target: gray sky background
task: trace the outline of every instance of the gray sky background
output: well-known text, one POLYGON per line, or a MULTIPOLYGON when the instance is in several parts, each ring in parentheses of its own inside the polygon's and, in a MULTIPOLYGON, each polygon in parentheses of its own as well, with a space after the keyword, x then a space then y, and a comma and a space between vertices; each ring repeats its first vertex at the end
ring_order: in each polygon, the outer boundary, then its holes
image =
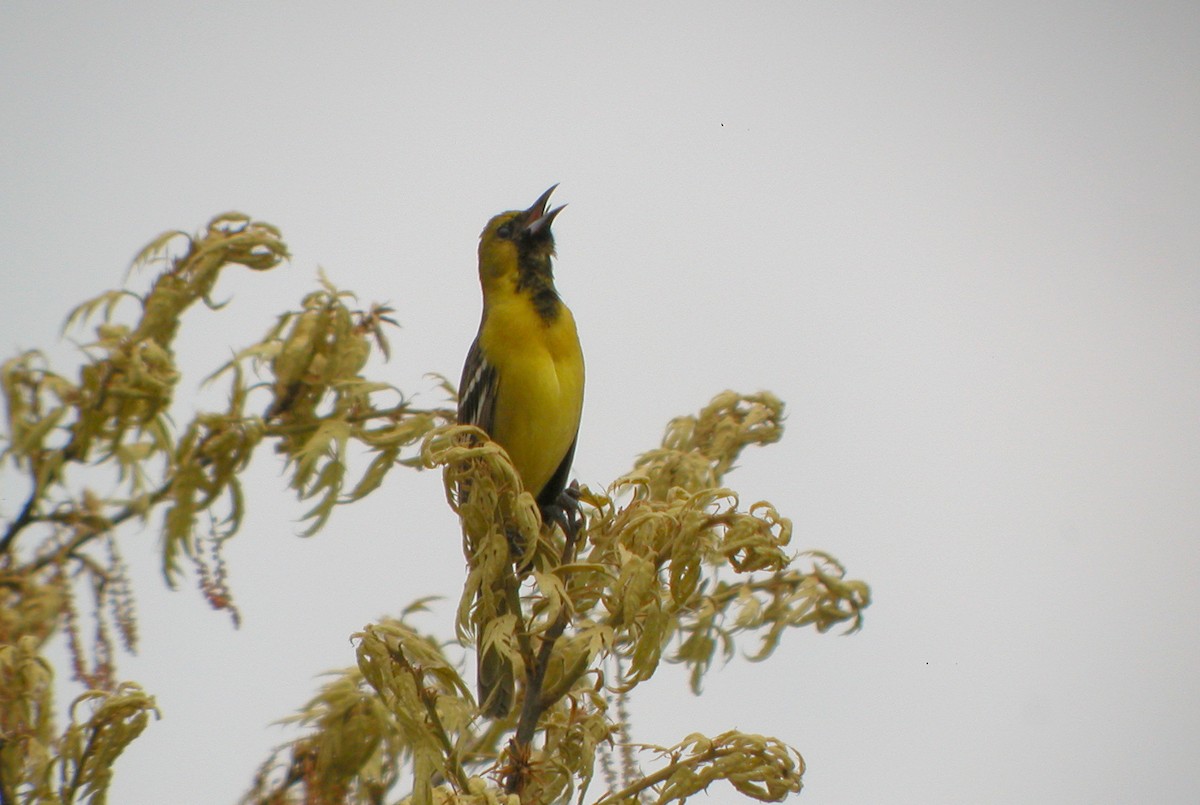
MULTIPOLYGON (((0 8, 0 238, 7 305, 0 326, 2 351, 56 344, 58 360, 73 354, 57 332, 68 307, 121 281, 133 253, 164 229, 198 230, 212 215, 235 208, 281 227, 295 259, 263 275, 231 271, 217 288, 228 309, 196 315, 179 351, 194 384, 314 287, 317 266, 363 301, 391 301, 402 324, 382 376, 432 402, 431 370, 456 378, 480 315, 474 249, 484 221, 559 182, 559 287, 580 321, 590 382, 575 475, 603 487, 656 442, 669 417, 695 411, 720 389, 772 390, 790 404, 784 442, 747 453, 730 481, 747 503, 765 497, 796 521, 795 547, 828 549, 875 590, 864 631, 849 638, 792 633, 767 664, 737 660, 711 674, 704 697, 692 697, 675 667, 635 699, 634 737, 658 744, 732 728, 775 735, 798 747, 809 763, 804 800, 819 803, 1200 802, 1200 592, 1200 225, 1200 7, 1194 3, 642 4, 272 4, 159 2, 128 5, 9 3, 0 8)), ((267 454, 252 467, 252 514, 227 554, 245 625, 236 632, 190 588, 168 593, 157 574, 155 532, 127 536, 124 553, 135 569, 144 648, 119 666, 156 696, 163 715, 118 763, 113 803, 235 802, 268 750, 291 734, 273 723, 305 703, 325 670, 353 663, 352 631, 422 595, 449 596, 420 625, 448 635, 463 568, 458 533, 434 473, 397 472, 371 500, 339 513, 316 539, 298 539, 300 512, 267 454)), ((7 483, 0 508, 9 517, 21 502, 7 483)), ((735 802, 731 789, 713 787, 710 802, 735 802)))

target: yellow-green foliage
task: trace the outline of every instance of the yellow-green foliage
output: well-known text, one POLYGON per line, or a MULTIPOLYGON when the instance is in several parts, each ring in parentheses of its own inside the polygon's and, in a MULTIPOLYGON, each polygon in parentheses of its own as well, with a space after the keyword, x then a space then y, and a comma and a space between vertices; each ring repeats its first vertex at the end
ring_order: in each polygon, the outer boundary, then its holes
MULTIPOLYGON (((468 426, 445 426, 429 432, 422 453, 427 466, 444 468, 447 499, 460 515, 469 570, 457 612, 458 643, 499 645, 537 700, 497 724, 479 719, 459 667, 432 638, 418 636, 403 620, 368 627, 359 636, 359 667, 341 676, 306 709, 307 736, 292 744, 288 762, 268 764, 248 802, 270 804, 290 788, 286 769, 296 768, 323 740, 342 745, 349 721, 319 715, 347 710, 351 701, 375 718, 370 727, 355 723, 357 735, 397 736, 391 745, 381 739, 325 780, 374 780, 373 791, 391 784, 374 769, 410 768, 408 804, 504 802, 510 796, 527 803, 582 800, 593 781, 597 757, 624 738, 613 699, 651 677, 663 659, 690 664, 695 689, 718 654, 731 658, 742 633, 758 637, 752 659, 766 659, 789 626, 859 628, 870 590, 861 582, 846 580, 841 565, 823 553, 790 554, 791 523, 764 501, 742 509, 735 493, 719 484, 744 446, 779 440, 784 406, 770 394, 742 395, 725 392, 694 416, 672 421, 661 447, 639 458, 633 473, 617 480, 605 494, 581 490, 586 526, 576 546, 569 545, 561 529, 545 527, 502 449, 468 426), (522 743, 522 721, 532 717, 539 740, 522 743), (606 659, 617 658, 620 678, 606 675, 606 659), (366 708, 366 701, 385 702, 386 708, 366 708)), ((609 790, 595 802, 682 801, 722 779, 750 798, 775 802, 800 789, 804 764, 797 752, 776 739, 730 731, 714 738, 692 735, 673 748, 641 747, 654 771, 643 774, 633 752, 623 755, 621 781, 606 780, 609 790)), ((336 801, 372 802, 364 788, 342 788, 336 801)), ((329 792, 315 779, 304 790, 329 792)))
POLYGON ((70 707, 71 723, 56 747, 58 751, 52 770, 53 785, 58 788, 60 800, 65 803, 74 802, 76 798, 100 805, 107 801, 107 791, 113 772, 113 765, 126 746, 140 735, 147 725, 151 714, 157 714, 153 698, 146 695, 135 683, 123 683, 111 691, 91 691, 79 697, 70 707), (75 713, 83 704, 91 707, 91 715, 81 723, 75 713))
POLYGON ((115 760, 156 714, 153 699, 116 676, 115 643, 131 650, 138 640, 134 606, 120 549, 123 524, 159 529, 163 573, 173 585, 189 561, 207 602, 238 617, 219 548, 238 532, 247 505, 240 475, 265 445, 282 457, 293 492, 310 503, 308 535, 320 530, 337 508, 374 492, 395 466, 441 468, 449 503, 460 516, 467 570, 450 641, 417 632, 410 621, 434 616, 422 601, 356 635, 356 666, 334 675, 291 721, 303 733, 264 763, 244 803, 504 803, 684 801, 722 779, 754 800, 777 801, 800 789, 803 760, 777 739, 731 732, 710 738, 693 734, 671 748, 639 746, 630 739, 627 692, 653 676, 663 660, 687 664, 696 692, 716 658, 731 659, 748 636, 750 659, 766 660, 789 627, 859 629, 870 590, 827 554, 791 550, 792 523, 765 500, 745 505, 724 479, 746 446, 772 444, 783 435, 783 403, 769 394, 722 393, 696 415, 672 419, 662 442, 605 490, 577 489, 580 512, 548 525, 502 450, 475 428, 455 425, 452 407, 417 409, 392 385, 364 376, 375 349, 387 357, 388 307, 355 308, 355 297, 326 281, 208 378, 228 385, 228 406, 172 422, 172 404, 182 376, 171 350, 186 310, 209 300, 223 268, 271 269, 288 257, 277 230, 239 214, 225 214, 194 236, 168 232, 147 246, 134 263, 161 267, 147 292, 109 291, 75 309, 69 326, 97 320, 75 380, 54 371, 36 350, 19 355, 0 366, 0 389, 7 410, 2 469, 27 496, 0 530, 0 803, 104 802, 115 760), (464 658, 482 646, 511 664, 518 683, 516 710, 495 723, 479 716, 464 658), (64 631, 75 678, 88 689, 72 706, 62 732, 53 721, 54 676, 42 644, 64 631), (114 492, 101 497, 85 483, 98 477, 114 492))
MULTIPOLYGON (((215 310, 211 295, 223 269, 234 266, 267 271, 289 256, 277 229, 234 212, 216 217, 196 237, 171 231, 154 240, 136 258, 133 266, 159 268, 147 291, 110 290, 76 307, 66 323, 74 331, 97 319, 75 379, 54 369, 38 350, 23 353, 0 365, 0 386, 6 413, 2 458, 6 488, 27 495, 0 530, 0 802, 57 802, 65 791, 102 802, 114 759, 144 725, 153 703, 116 679, 116 643, 133 650, 137 640, 135 610, 117 534, 127 521, 160 527, 162 566, 170 584, 179 578, 184 557, 193 564, 201 590, 212 605, 238 616, 219 550, 223 541, 237 533, 245 507, 240 477, 258 446, 268 442, 289 461, 292 488, 317 502, 310 513, 315 531, 338 504, 368 493, 400 459, 399 452, 446 418, 446 411, 415 411, 402 400, 389 409, 372 404, 371 393, 391 388, 359 375, 374 345, 386 350, 387 309, 354 310, 351 296, 326 283, 302 301, 302 310, 284 314, 261 342, 246 349, 211 379, 229 381, 228 408, 197 413, 178 428, 169 416, 181 375, 172 350, 185 313, 199 302, 215 310), (40 652, 45 639, 62 630, 71 654, 71 675, 89 689, 90 719, 55 735, 52 724, 52 669, 40 652), (350 494, 344 494, 346 445, 352 439, 378 454, 350 494), (259 369, 272 378, 264 385, 247 379, 259 369), (112 490, 102 498, 89 484, 112 490)), ((225 354, 229 345, 216 342, 213 353, 225 354)))
POLYGON ((53 670, 39 651, 38 641, 30 635, 11 643, 0 643, 0 781, 6 802, 48 803, 68 803, 85 800, 98 805, 105 803, 115 761, 130 742, 137 738, 148 724, 151 713, 157 714, 153 699, 132 683, 120 684, 110 691, 88 691, 69 707, 70 722, 64 733, 56 736, 52 720, 53 670), (81 721, 79 711, 90 707, 90 714, 81 721))
MULTIPOLYGON (((551 802, 576 796, 592 782, 597 751, 620 735, 621 726, 610 712, 604 691, 626 692, 652 676, 663 659, 689 664, 695 691, 717 655, 733 657, 740 633, 759 637, 753 659, 766 659, 787 627, 812 625, 823 631, 841 622, 857 630, 870 593, 865 583, 845 579, 842 567, 825 553, 790 553, 791 523, 766 501, 744 506, 722 480, 746 445, 777 442, 782 432, 783 404, 770 394, 741 395, 725 391, 695 416, 672 420, 660 447, 640 457, 633 470, 602 493, 584 489, 579 492, 587 522, 576 546, 566 543, 562 529, 539 526, 536 508, 500 449, 470 428, 453 426, 433 431, 425 441, 426 464, 444 467, 447 496, 462 518, 465 550, 471 569, 459 605, 458 634, 468 644, 471 633, 508 653, 528 698, 532 689, 539 700, 521 709, 513 744, 483 752, 496 758, 501 785, 530 802, 551 802), (533 709, 542 744, 523 746, 521 725, 533 709), (606 678, 604 658, 616 657, 622 678, 606 678), (510 544, 518 546, 515 564, 507 559, 510 544)), ((727 779, 745 794, 773 800, 799 789, 802 761, 779 742, 728 733, 687 757, 677 752, 669 776, 650 775, 659 800, 683 799, 717 779, 727 779)), ((626 788, 638 788, 640 776, 625 763, 626 788)), ((497 746, 481 734, 478 746, 497 746)), ((699 747, 706 739, 693 737, 688 743, 699 747)))

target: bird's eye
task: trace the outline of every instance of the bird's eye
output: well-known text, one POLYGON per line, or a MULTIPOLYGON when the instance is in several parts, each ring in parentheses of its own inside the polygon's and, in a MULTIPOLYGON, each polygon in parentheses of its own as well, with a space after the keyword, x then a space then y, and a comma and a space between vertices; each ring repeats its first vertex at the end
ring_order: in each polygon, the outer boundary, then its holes
POLYGON ((513 227, 511 223, 506 223, 497 229, 497 236, 504 239, 510 239, 513 233, 513 227))

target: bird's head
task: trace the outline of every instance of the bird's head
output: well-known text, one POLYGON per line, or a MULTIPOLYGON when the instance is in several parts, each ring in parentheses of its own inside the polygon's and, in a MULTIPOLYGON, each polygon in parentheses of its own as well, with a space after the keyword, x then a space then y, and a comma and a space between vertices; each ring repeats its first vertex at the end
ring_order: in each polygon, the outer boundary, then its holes
POLYGON ((479 265, 481 278, 486 284, 507 277, 520 281, 522 275, 536 276, 548 280, 552 278, 551 259, 554 253, 554 238, 550 228, 552 223, 565 204, 549 210, 549 199, 557 184, 544 192, 528 209, 501 213, 491 219, 481 234, 479 250, 479 265))

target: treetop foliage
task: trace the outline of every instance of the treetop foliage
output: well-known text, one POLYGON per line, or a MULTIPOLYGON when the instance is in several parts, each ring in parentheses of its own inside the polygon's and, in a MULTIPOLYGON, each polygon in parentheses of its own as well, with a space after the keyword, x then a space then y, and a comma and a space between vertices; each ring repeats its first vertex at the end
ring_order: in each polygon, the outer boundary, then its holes
POLYGON ((69 328, 95 323, 76 376, 56 373, 40 351, 24 352, 0 366, 6 421, 2 458, 6 489, 21 489, 22 504, 0 531, 0 803, 104 802, 116 758, 158 714, 153 699, 134 683, 118 681, 114 656, 138 645, 135 607, 121 553, 122 535, 137 527, 159 530, 162 574, 174 586, 190 566, 208 603, 239 618, 220 548, 238 533, 248 502, 240 475, 266 444, 285 462, 289 487, 308 503, 306 536, 322 530, 338 507, 367 497, 398 467, 441 469, 449 504, 460 517, 467 570, 450 639, 419 632, 413 622, 434 617, 425 600, 357 633, 355 665, 335 675, 290 719, 302 733, 263 762, 244 803, 590 803, 682 802, 721 779, 754 800, 777 801, 800 789, 804 763, 796 751, 777 739, 735 732, 687 736, 671 747, 639 746, 629 736, 628 693, 652 677, 663 661, 685 664, 697 694, 714 662, 744 652, 751 660, 766 660, 790 627, 858 630, 871 593, 827 553, 793 551, 791 522, 765 500, 745 505, 724 480, 746 446, 772 444, 783 436, 784 404, 771 394, 720 393, 696 415, 672 419, 660 445, 638 457, 631 471, 602 490, 575 487, 582 513, 578 529, 545 522, 502 449, 474 427, 455 425, 452 385, 443 407, 417 408, 394 386, 363 375, 374 350, 388 358, 388 307, 357 308, 355 297, 326 281, 207 379, 229 387, 225 409, 197 412, 180 427, 168 416, 182 375, 172 349, 184 313, 199 303, 216 310, 211 293, 225 267, 271 270, 289 257, 277 229, 232 212, 215 218, 197 235, 167 232, 141 251, 134 264, 160 270, 147 292, 110 291, 80 305, 68 317, 69 328), (465 672, 467 652, 485 647, 510 663, 520 684, 515 712, 499 721, 481 717, 465 672), (74 678, 84 686, 62 731, 53 721, 54 671, 42 652, 49 637, 66 634, 74 678))

